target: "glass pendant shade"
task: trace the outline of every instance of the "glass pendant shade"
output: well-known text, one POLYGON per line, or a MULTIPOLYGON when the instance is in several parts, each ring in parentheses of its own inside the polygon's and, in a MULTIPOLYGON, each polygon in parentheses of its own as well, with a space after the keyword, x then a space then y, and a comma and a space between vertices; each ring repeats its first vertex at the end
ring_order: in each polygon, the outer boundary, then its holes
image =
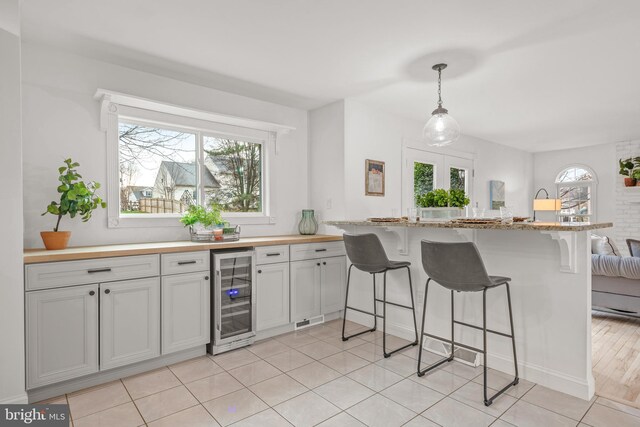
POLYGON ((460 135, 460 127, 455 119, 445 112, 435 112, 423 128, 423 136, 429 145, 434 146, 446 146, 456 141, 460 135))

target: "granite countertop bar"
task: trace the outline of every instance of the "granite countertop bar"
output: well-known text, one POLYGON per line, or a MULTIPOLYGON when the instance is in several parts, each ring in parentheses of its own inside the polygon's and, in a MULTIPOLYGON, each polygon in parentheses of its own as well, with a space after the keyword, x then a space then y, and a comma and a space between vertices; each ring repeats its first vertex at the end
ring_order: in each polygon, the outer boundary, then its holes
POLYGON ((98 246, 72 247, 62 250, 24 249, 24 263, 28 264, 44 262, 64 261, 110 257, 164 253, 188 252, 192 251, 239 248, 292 244, 329 242, 342 240, 342 236, 324 235, 284 235, 280 236, 248 237, 233 242, 208 242, 174 241, 168 242, 123 244, 98 246))
POLYGON ((402 227, 435 228, 464 229, 514 230, 517 231, 527 230, 538 231, 562 231, 577 232, 609 228, 613 227, 613 224, 609 222, 603 223, 573 223, 569 224, 565 223, 549 222, 523 222, 510 224, 492 223, 481 224, 465 223, 459 223, 448 221, 398 222, 374 222, 363 220, 340 220, 338 221, 323 221, 324 224, 335 226, 359 226, 402 227))

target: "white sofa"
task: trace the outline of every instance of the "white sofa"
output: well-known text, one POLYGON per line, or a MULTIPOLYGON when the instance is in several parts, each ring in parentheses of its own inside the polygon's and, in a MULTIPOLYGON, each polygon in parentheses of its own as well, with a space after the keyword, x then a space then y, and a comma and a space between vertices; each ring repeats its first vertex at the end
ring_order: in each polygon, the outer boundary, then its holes
POLYGON ((640 317, 640 257, 625 257, 614 255, 606 255, 592 254, 592 308, 633 316, 640 317))

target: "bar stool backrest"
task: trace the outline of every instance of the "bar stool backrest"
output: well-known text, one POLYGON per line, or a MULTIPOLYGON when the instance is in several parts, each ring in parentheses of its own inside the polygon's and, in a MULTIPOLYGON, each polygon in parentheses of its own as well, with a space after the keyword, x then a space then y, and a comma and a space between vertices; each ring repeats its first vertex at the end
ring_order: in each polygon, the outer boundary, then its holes
POLYGON ((357 234, 344 233, 343 238, 347 255, 352 264, 358 269, 370 273, 379 272, 383 270, 389 265, 389 261, 385 251, 377 235, 372 233, 356 235, 357 234))
POLYGON ((421 245, 422 264, 425 271, 430 278, 446 288, 457 291, 470 292, 479 291, 492 284, 476 246, 473 242, 457 242, 451 243, 422 240, 421 245))

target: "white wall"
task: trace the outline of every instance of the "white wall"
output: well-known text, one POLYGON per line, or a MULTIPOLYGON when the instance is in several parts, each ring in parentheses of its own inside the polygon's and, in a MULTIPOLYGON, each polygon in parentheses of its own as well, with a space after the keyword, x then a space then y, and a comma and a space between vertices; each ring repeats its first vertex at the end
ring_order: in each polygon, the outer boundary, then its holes
MULTIPOLYGON (((601 222, 615 222, 616 200, 615 192, 616 180, 620 179, 618 173, 615 143, 610 143, 587 147, 538 153, 534 153, 534 187, 536 192, 540 187, 549 190, 550 197, 554 197, 556 193, 555 179, 559 172, 569 166, 578 164, 587 166, 593 170, 597 178, 595 207, 596 221, 601 222)), ((537 212, 537 217, 542 220, 554 220, 555 214, 551 212, 537 212)), ((613 236, 613 230, 606 230, 601 233, 613 236)))
MULTIPOLYGON (((309 204, 315 210, 318 221, 346 218, 346 206, 344 180, 344 134, 345 104, 343 100, 309 111, 309 204)), ((326 232, 325 227, 320 226, 319 231, 326 232)))
POLYGON ((20 39, 19 0, 0 0, 0 71, 0 180, 3 184, 0 188, 0 198, 3 202, 4 209, 0 210, 0 221, 3 225, 2 240, 0 247, 0 403, 26 403, 24 368, 24 303, 22 253, 23 214, 21 177, 22 173, 21 101, 20 88, 20 39))
MULTIPOLYGON (((88 179, 106 184, 106 137, 99 127, 99 103, 92 98, 97 88, 112 90, 160 101, 213 112, 294 126, 296 130, 279 138, 279 153, 273 160, 274 172, 271 177, 273 201, 272 216, 276 217, 276 224, 259 226, 243 226, 243 236, 287 234, 296 232, 300 209, 307 207, 308 176, 307 165, 307 112, 187 83, 90 59, 51 48, 47 46, 23 43, 23 60, 24 188, 25 247, 43 247, 38 232, 53 228, 54 216, 40 216, 49 202, 56 197, 57 168, 65 157, 71 157, 81 164, 80 171, 88 179)), ((90 223, 82 223, 78 220, 63 219, 62 229, 73 231, 70 245, 83 245, 187 239, 189 234, 183 227, 165 228, 108 229, 106 210, 97 211, 90 223)))
MULTIPOLYGON (((350 99, 345 102, 345 188, 347 205, 346 214, 347 219, 361 219, 373 216, 390 216, 393 208, 400 212, 401 205, 402 147, 403 140, 420 141, 424 123, 395 116, 350 99), (384 197, 364 196, 364 168, 366 159, 385 161, 386 189, 384 197)), ((452 147, 455 151, 475 154, 474 200, 482 207, 489 208, 489 180, 503 180, 506 184, 506 202, 514 207, 516 214, 529 215, 532 195, 533 156, 529 153, 469 136, 464 135, 452 147)), ((430 149, 425 144, 425 151, 430 149)))

